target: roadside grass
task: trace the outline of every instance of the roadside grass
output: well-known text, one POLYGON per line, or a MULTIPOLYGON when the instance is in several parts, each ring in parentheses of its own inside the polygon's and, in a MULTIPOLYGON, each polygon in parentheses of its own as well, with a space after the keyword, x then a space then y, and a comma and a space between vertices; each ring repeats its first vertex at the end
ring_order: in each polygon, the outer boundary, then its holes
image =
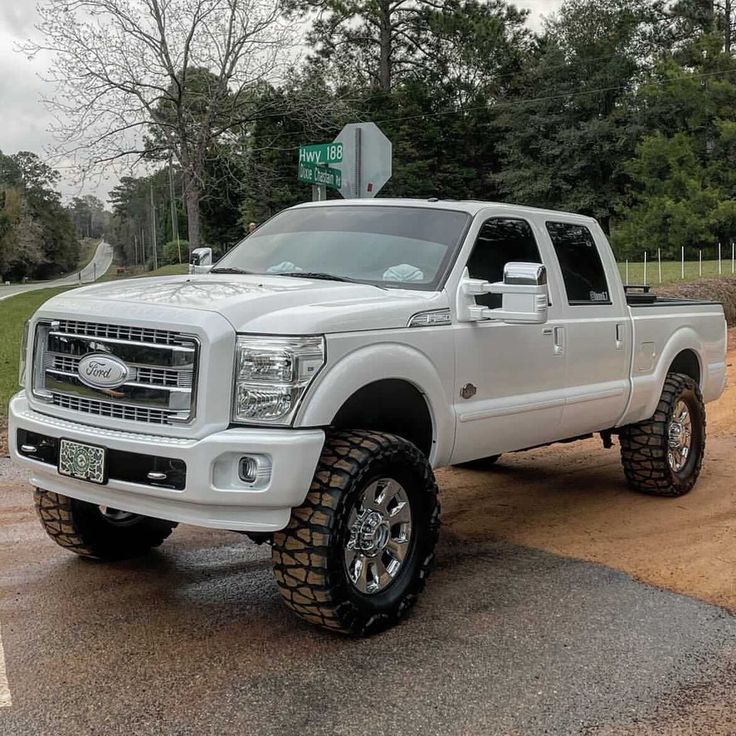
POLYGON ((101 277, 97 282, 117 280, 125 278, 134 278, 155 276, 176 275, 186 274, 188 271, 188 264, 170 264, 151 271, 146 271, 143 267, 137 266, 127 267, 120 273, 117 272, 119 266, 113 264, 104 276, 101 277))
POLYGON ((24 323, 43 303, 55 295, 67 290, 70 287, 59 287, 57 288, 39 290, 25 293, 10 297, 0 302, 0 312, 2 316, 2 325, 0 329, 0 422, 7 414, 8 400, 18 389, 18 371, 20 348, 24 323))

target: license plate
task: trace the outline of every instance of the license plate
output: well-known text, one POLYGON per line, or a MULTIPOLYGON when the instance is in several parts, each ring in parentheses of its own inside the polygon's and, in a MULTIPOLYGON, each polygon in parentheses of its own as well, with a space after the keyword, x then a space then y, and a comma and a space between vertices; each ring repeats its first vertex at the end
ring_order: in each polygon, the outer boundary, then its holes
POLYGON ((106 452, 105 448, 61 439, 60 444, 58 470, 60 474, 104 485, 106 481, 106 452))

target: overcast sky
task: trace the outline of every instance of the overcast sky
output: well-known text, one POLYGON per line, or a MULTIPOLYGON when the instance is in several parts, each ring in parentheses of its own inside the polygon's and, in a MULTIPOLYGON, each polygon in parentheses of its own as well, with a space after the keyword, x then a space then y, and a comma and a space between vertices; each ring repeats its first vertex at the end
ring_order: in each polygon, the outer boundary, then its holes
MULTIPOLYGON (((43 96, 50 93, 49 85, 41 81, 48 58, 30 61, 23 55, 14 50, 15 44, 34 35, 35 11, 35 0, 0 0, 0 149, 3 153, 12 154, 22 150, 32 151, 43 157, 53 140, 48 130, 52 118, 42 101, 43 96)), ((74 183, 69 173, 62 170, 64 177, 60 187, 65 198, 93 192, 104 201, 107 193, 117 181, 117 176, 110 174, 97 181, 82 185, 74 183)), ((560 5, 560 0, 518 0, 516 5, 532 10, 531 24, 535 27, 539 26, 542 16, 551 14, 560 5)))

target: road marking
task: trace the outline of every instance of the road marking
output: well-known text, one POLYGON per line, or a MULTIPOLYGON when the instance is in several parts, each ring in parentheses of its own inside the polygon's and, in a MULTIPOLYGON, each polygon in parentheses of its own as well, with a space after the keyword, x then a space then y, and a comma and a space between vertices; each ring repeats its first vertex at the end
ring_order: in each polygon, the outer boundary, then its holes
POLYGON ((6 670, 4 653, 1 635, 0 636, 0 707, 10 707, 12 703, 8 680, 6 670))

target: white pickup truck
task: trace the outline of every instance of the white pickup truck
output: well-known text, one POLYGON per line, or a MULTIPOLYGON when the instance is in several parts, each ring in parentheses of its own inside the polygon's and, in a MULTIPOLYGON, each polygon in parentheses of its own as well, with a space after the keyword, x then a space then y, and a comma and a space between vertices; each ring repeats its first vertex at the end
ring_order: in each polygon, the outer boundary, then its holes
POLYGON ((78 555, 102 559, 130 558, 160 544, 178 522, 238 531, 271 545, 275 577, 286 604, 308 621, 342 632, 365 635, 396 623, 414 603, 431 569, 439 527, 439 506, 433 468, 450 464, 493 463, 501 454, 600 433, 606 446, 618 435, 626 480, 636 491, 673 497, 691 490, 700 472, 705 443, 705 402, 718 398, 725 386, 726 323, 719 303, 662 299, 623 287, 611 249, 597 222, 585 216, 491 203, 430 200, 333 201, 301 205, 278 214, 226 255, 206 274, 119 281, 76 289, 50 299, 29 321, 21 369, 23 390, 10 401, 11 456, 30 472, 41 522, 54 541, 78 555))

